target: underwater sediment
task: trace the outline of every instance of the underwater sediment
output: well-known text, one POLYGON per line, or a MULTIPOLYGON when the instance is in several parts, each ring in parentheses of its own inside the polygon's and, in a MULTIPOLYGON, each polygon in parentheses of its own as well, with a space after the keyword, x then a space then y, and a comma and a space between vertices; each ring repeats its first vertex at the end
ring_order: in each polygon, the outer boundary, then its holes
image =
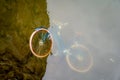
POLYGON ((49 26, 49 17, 47 13, 47 4, 46 0, 0 0, 0 80, 42 80, 43 75, 44 76, 46 69, 47 62, 46 61, 47 57, 41 59, 34 56, 31 52, 29 48, 29 38, 31 34, 34 30, 35 28, 41 26, 45 26, 47 29, 49 26))

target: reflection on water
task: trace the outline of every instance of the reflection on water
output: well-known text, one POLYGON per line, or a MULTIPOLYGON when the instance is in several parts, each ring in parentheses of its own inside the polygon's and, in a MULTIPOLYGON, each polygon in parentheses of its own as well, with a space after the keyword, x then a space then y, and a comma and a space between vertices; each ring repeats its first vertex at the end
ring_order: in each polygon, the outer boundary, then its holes
MULTIPOLYGON (((67 41, 63 40, 66 39, 62 37, 65 35, 60 35, 62 32, 62 27, 65 25, 61 23, 54 20, 53 23, 55 24, 49 29, 50 31, 53 36, 53 49, 52 51, 54 56, 65 55, 67 64, 68 64, 71 69, 78 72, 85 72, 90 71, 88 70, 92 67, 93 63, 93 60, 91 55, 89 49, 82 44, 82 45, 78 43, 79 41, 75 39, 74 39, 71 41, 69 42, 72 44, 67 44, 67 41)), ((70 37, 72 38, 71 39, 75 37, 71 37, 71 35, 70 34, 66 36, 66 38, 70 37)), ((72 34, 75 35, 77 34, 72 34)))

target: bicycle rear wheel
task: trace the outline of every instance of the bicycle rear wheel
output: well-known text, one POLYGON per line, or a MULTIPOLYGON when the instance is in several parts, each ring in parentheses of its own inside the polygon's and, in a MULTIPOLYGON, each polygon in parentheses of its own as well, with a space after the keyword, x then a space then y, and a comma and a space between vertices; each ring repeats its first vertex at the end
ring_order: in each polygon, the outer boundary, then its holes
POLYGON ((35 55, 37 57, 42 58, 48 56, 50 54, 52 46, 52 37, 50 33, 47 29, 41 28, 36 30, 31 34, 29 43, 30 49, 34 56, 35 55))

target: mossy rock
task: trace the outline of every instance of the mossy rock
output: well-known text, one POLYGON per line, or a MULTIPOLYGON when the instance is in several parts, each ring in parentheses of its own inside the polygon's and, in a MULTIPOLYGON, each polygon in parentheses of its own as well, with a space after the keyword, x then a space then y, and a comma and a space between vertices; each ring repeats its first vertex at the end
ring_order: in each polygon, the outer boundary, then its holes
POLYGON ((28 80, 26 79, 33 80, 42 80, 43 75, 44 76, 46 68, 46 61, 47 57, 41 59, 34 56, 31 52, 29 48, 29 38, 32 33, 34 30, 36 28, 40 26, 45 26, 45 28, 48 28, 49 26, 49 17, 47 13, 47 5, 46 0, 0 0, 0 70, 1 68, 0 75, 0 79, 3 80, 9 79, 10 80, 28 80))

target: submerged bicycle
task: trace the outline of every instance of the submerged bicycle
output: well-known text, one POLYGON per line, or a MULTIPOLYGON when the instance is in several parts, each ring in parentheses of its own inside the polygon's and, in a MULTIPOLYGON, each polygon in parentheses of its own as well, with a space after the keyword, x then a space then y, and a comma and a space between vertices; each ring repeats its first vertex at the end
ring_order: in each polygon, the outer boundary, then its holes
POLYGON ((80 72, 86 72, 90 70, 93 64, 93 59, 88 48, 87 48, 83 45, 78 42, 80 41, 75 40, 72 42, 70 43, 73 43, 67 46, 67 42, 64 41, 61 37, 60 32, 61 34, 59 27, 57 26, 53 26, 48 29, 50 30, 48 30, 44 28, 37 28, 32 34, 30 38, 30 44, 29 42, 31 52, 37 57, 42 58, 47 56, 52 52, 54 52, 53 55, 56 56, 60 54, 64 54, 66 56, 66 60, 70 68, 75 71, 80 72))
POLYGON ((31 34, 29 42, 30 49, 34 56, 35 55, 36 57, 43 58, 47 56, 48 56, 51 51, 52 45, 52 37, 50 33, 47 29, 40 27, 42 28, 36 28, 34 32, 31 34))

